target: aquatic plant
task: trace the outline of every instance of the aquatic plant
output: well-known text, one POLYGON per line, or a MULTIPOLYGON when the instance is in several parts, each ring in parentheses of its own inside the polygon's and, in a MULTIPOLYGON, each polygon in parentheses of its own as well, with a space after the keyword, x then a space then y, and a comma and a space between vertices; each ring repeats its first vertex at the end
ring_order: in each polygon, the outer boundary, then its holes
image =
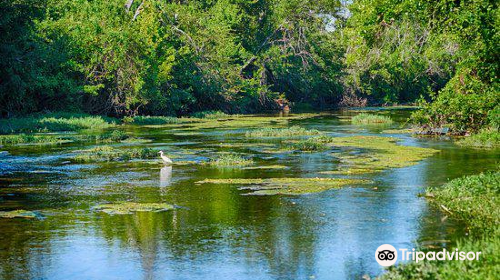
POLYGON ((433 204, 439 207, 448 215, 462 220, 467 224, 471 234, 466 238, 458 241, 456 247, 459 251, 470 252, 481 251, 481 261, 472 261, 468 262, 458 261, 406 263, 390 269, 387 273, 378 278, 383 280, 402 279, 463 279, 466 271, 470 277, 473 271, 473 279, 495 279, 497 274, 500 248, 500 230, 498 226, 500 222, 500 210, 498 206, 500 202, 500 171, 477 175, 467 176, 453 180, 441 187, 427 189, 426 196, 433 204))
POLYGON ((358 125, 379 124, 390 124, 393 122, 391 118, 387 116, 371 114, 364 113, 360 113, 352 118, 351 121, 353 124, 358 125))
POLYGON ((208 119, 218 119, 232 117, 232 115, 227 114, 221 111, 200 111, 202 112, 197 112, 192 114, 191 116, 195 118, 208 119))
POLYGON ((131 214, 137 212, 162 212, 172 210, 176 207, 170 204, 164 203, 146 203, 124 202, 120 202, 122 203, 103 204, 93 207, 93 210, 103 212, 107 214, 114 215, 120 215, 131 214))
POLYGON ((437 204, 457 218, 467 221, 472 234, 489 232, 497 227, 500 223, 500 172, 495 172, 457 178, 438 188, 430 188, 426 190, 426 195, 432 202, 437 204))
POLYGON ((39 219, 43 218, 43 214, 42 216, 39 212, 34 211, 22 210, 14 210, 10 211, 0 211, 0 218, 20 218, 35 219, 39 219))
POLYGON ((237 167, 246 166, 254 164, 253 160, 244 158, 240 156, 232 154, 226 154, 228 155, 223 155, 216 159, 208 162, 209 165, 219 167, 237 167))
POLYGON ((140 125, 157 125, 172 124, 176 124, 180 122, 179 118, 174 117, 164 116, 136 116, 132 117, 124 117, 123 120, 124 123, 140 125))
POLYGON ((300 141, 289 144, 289 148, 293 150, 305 151, 308 152, 321 151, 327 149, 328 147, 325 143, 321 142, 321 140, 313 138, 309 138, 309 139, 300 140, 300 141))
POLYGON ((0 135, 0 144, 5 145, 10 145, 24 143, 59 143, 63 140, 61 138, 50 135, 34 135, 20 134, 18 135, 0 135))
POLYGON ((289 167, 282 165, 269 165, 267 166, 257 166, 245 167, 242 169, 247 170, 258 170, 275 169, 285 169, 289 167))
POLYGON ((368 173, 380 171, 391 168, 397 168, 409 166, 416 164, 421 160, 432 155, 438 151, 433 149, 427 148, 404 146, 396 144, 396 138, 372 136, 353 136, 349 137, 336 137, 332 139, 331 145, 355 148, 362 148, 361 152, 355 155, 347 154, 336 155, 348 168, 343 167, 340 171, 345 171, 344 174, 351 174, 353 173, 360 174, 364 172, 368 173))
POLYGON ((313 135, 319 135, 322 133, 317 130, 308 130, 304 128, 297 126, 293 126, 288 128, 264 128, 251 131, 247 131, 245 135, 247 137, 290 137, 304 136, 313 135))
POLYGON ((50 114, 34 115, 26 117, 18 118, 0 119, 0 133, 5 134, 23 132, 28 132, 67 131, 76 131, 86 129, 101 129, 108 128, 114 125, 115 121, 114 119, 97 116, 93 116, 85 114, 65 113, 52 113, 50 114))
POLYGON ((200 184, 221 184, 240 185, 240 190, 248 190, 252 191, 247 195, 275 195, 279 194, 294 195, 308 194, 320 192, 335 188, 339 188, 347 185, 364 184, 370 182, 366 180, 350 179, 328 178, 271 178, 263 179, 257 178, 259 179, 206 179, 195 183, 200 184))
POLYGON ((471 135, 466 137, 461 140, 456 142, 458 145, 462 146, 480 148, 496 148, 500 147, 500 132, 495 129, 485 129, 476 134, 471 135))
POLYGON ((143 159, 154 158, 158 156, 156 151, 149 148, 125 149, 127 150, 117 149, 110 146, 99 146, 94 148, 84 151, 74 157, 74 160, 78 162, 106 161, 123 160, 139 159, 143 159))

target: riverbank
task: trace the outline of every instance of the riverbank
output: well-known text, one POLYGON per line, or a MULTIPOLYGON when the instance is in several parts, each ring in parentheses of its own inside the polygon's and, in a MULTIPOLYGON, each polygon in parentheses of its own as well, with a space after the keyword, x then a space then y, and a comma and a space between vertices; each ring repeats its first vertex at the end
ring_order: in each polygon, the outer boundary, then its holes
POLYGON ((463 177, 453 180, 439 188, 427 189, 426 196, 430 202, 444 211, 451 217, 462 220, 468 225, 468 236, 458 241, 456 248, 460 251, 482 251, 482 257, 477 261, 440 261, 412 263, 391 267, 387 273, 378 278, 382 280, 425 279, 495 279, 500 273, 500 254, 500 232, 498 226, 500 222, 500 172, 495 172, 463 177))

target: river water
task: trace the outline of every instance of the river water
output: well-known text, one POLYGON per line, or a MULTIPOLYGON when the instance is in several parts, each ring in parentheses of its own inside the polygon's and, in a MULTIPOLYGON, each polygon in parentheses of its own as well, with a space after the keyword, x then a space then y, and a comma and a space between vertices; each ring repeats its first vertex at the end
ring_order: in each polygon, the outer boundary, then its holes
MULTIPOLYGON (((267 154, 249 145, 231 146, 230 143, 252 143, 242 135, 246 128, 227 129, 223 128, 205 129, 190 133, 184 133, 165 127, 122 126, 131 135, 153 140, 147 143, 113 144, 118 147, 149 147, 163 150, 176 160, 203 161, 226 152, 235 152, 255 160, 258 165, 286 165, 287 169, 267 170, 222 169, 196 164, 165 167, 157 160, 82 164, 71 162, 70 158, 80 150, 95 146, 95 143, 71 143, 56 145, 21 145, 0 148, 3 152, 0 156, 0 211, 20 209, 41 211, 44 219, 0 219, 0 279, 298 279, 361 279, 364 275, 375 276, 384 272, 373 257, 377 246, 388 243, 399 249, 419 247, 434 249, 450 246, 467 232, 462 224, 449 218, 419 195, 429 186, 439 186, 451 179, 497 168, 500 152, 460 148, 447 138, 418 138, 405 134, 385 134, 375 128, 354 126, 343 120, 352 112, 332 112, 318 117, 291 121, 290 124, 323 131, 332 136, 372 135, 400 138, 399 144, 433 148, 440 152, 412 166, 384 171, 365 176, 374 182, 368 186, 353 186, 300 196, 253 196, 233 185, 199 184, 194 182, 210 178, 332 177, 336 175, 320 175, 318 171, 333 170, 339 162, 332 161, 331 152, 267 154), (96 204, 117 201, 152 202, 167 202, 178 206, 177 210, 160 213, 142 212, 129 215, 110 215, 91 210, 96 204)), ((388 111, 388 115, 401 122, 409 113, 405 111, 388 111)), ((280 115, 268 115, 278 119, 280 115)))

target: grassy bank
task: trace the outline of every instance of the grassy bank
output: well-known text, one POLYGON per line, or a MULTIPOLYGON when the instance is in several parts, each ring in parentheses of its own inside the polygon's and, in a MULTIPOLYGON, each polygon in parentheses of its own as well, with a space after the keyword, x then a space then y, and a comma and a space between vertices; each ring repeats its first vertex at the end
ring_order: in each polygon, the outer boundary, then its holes
POLYGON ((450 181, 449 183, 440 188, 428 189, 427 195, 434 204, 439 206, 450 215, 455 218, 464 220, 468 226, 470 232, 469 237, 459 241, 456 247, 461 251, 482 251, 482 257, 477 261, 432 261, 406 264, 391 268, 386 274, 382 275, 379 279, 475 279, 496 279, 500 272, 500 253, 500 231, 498 227, 500 220, 500 172, 468 176, 450 181))
POLYGON ((18 118, 0 119, 0 134, 20 133, 21 132, 25 133, 42 132, 69 131, 75 131, 87 129, 101 129, 108 128, 116 124, 117 120, 100 116, 96 116, 84 114, 69 113, 59 112, 60 113, 39 114, 18 118))
POLYGON ((221 167, 225 168, 236 167, 248 166, 254 164, 253 160, 244 158, 240 156, 236 155, 229 154, 227 155, 223 155, 216 159, 208 162, 209 165, 216 167, 221 167))
POLYGON ((485 129, 476 134, 466 137, 456 143, 461 146, 480 148, 500 148, 500 133, 498 130, 490 129, 485 129))

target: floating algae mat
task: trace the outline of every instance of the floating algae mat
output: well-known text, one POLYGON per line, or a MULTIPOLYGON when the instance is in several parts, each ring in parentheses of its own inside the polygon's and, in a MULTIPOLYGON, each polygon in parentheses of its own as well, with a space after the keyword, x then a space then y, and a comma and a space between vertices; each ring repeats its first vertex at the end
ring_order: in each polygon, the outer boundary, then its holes
POLYGON ((44 216, 39 213, 34 211, 22 210, 15 210, 11 211, 0 211, 0 218, 20 218, 35 219, 39 219, 44 218, 42 217, 44 216))
POLYGON ((226 129, 231 129, 251 127, 261 127, 265 125, 287 125, 290 120, 295 120, 311 118, 319 116, 319 114, 302 114, 298 115, 293 115, 285 117, 267 117, 248 115, 239 115, 223 117, 215 119, 210 119, 180 118, 180 122, 184 124, 179 127, 175 130, 209 129, 213 128, 226 129))
MULTIPOLYGON (((351 137, 340 137, 332 138, 330 145, 357 148, 361 148, 362 152, 356 155, 343 155, 339 156, 342 163, 346 164, 349 168, 330 172, 330 174, 359 174, 377 172, 387 169, 405 167, 417 164, 417 162, 426 158, 439 151, 433 149, 407 146, 403 146, 396 144, 397 138, 382 137, 374 136, 353 136, 351 137)), ((324 174, 327 172, 321 172, 324 174)))
POLYGON ((248 195, 275 195, 279 194, 292 195, 298 195, 322 192, 330 189, 339 188, 347 185, 364 184, 371 182, 367 180, 351 179, 327 178, 270 178, 266 179, 206 179, 195 183, 200 184, 223 184, 240 185, 241 190, 252 190, 248 195))
POLYGON ((135 212, 160 212, 172 210, 176 207, 173 205, 165 203, 146 203, 124 202, 121 203, 107 204, 96 205, 93 209, 97 211, 103 212, 111 215, 115 214, 118 215, 131 214, 135 212))

